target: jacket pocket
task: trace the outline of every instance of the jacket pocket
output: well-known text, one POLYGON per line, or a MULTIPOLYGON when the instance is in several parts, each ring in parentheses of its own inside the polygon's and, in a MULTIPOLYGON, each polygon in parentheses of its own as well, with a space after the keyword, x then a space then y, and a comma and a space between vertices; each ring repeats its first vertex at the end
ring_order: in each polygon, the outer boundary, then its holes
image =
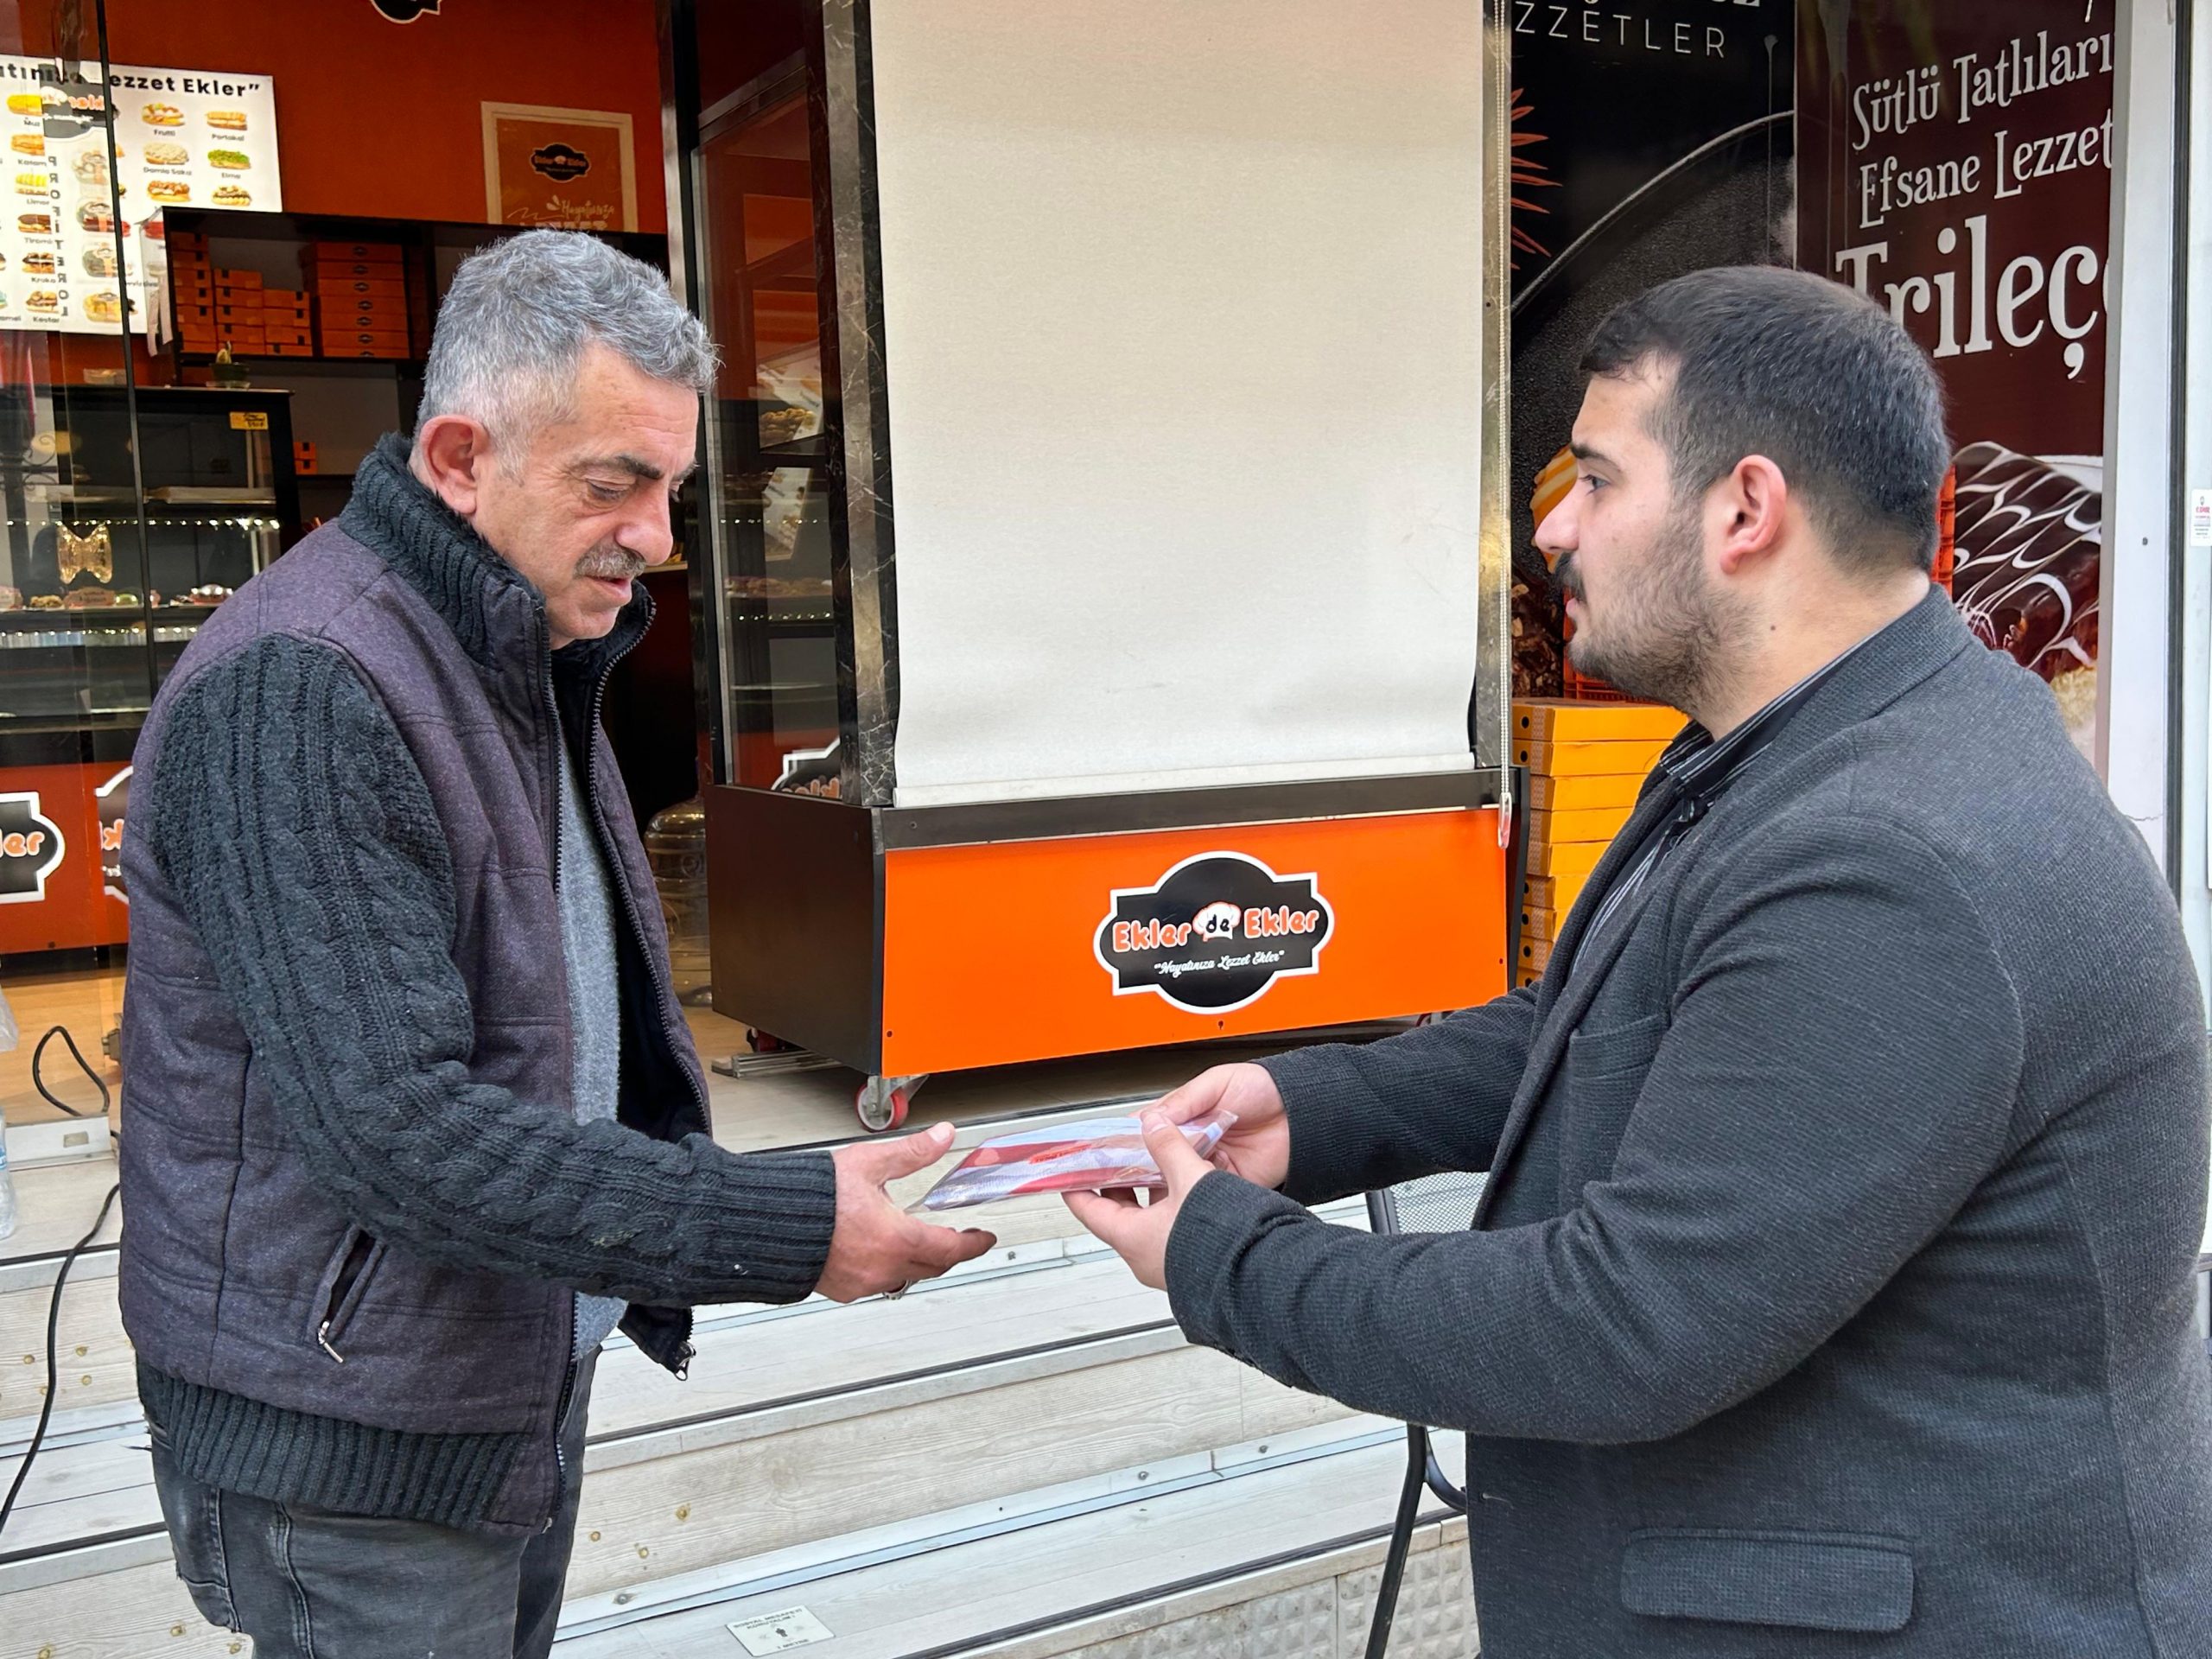
POLYGON ((1784 1531, 1644 1529, 1631 1534, 1624 1554, 1620 1594, 1625 1610, 1641 1616, 1847 1632, 1891 1633, 1903 1630, 1912 1614, 1916 1568, 1910 1549, 1900 1541, 1877 1535, 1784 1531))
POLYGON ((1609 1176, 1645 1078, 1669 1027, 1663 1013, 1606 1029, 1578 1031, 1570 1036, 1561 1079, 1560 1157, 1560 1202, 1570 1207, 1580 1202, 1584 1185, 1609 1176))
POLYGON ((385 1244, 358 1226, 349 1226, 326 1266, 313 1301, 310 1338, 327 1357, 342 1365, 345 1357, 338 1344, 353 1319, 385 1254, 385 1244))

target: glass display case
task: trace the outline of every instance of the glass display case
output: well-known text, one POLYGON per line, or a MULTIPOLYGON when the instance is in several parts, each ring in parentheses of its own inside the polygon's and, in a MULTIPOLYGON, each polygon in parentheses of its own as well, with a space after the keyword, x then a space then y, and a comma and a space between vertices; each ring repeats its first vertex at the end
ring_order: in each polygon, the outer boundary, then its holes
POLYGON ((0 500, 6 516, 5 552, 0 552, 0 730, 126 719, 143 714, 160 683, 208 613, 274 557, 296 532, 298 512, 288 393, 247 389, 69 387, 41 397, 13 385, 0 390, 0 500))
POLYGON ((725 781, 747 787, 838 796, 839 656, 830 508, 835 483, 830 415, 824 395, 820 272, 815 231, 812 150, 803 55, 796 54, 768 67, 704 111, 690 162, 699 226, 697 245, 717 251, 699 276, 697 307, 724 352, 721 382, 709 410, 705 461, 712 482, 711 558, 703 575, 712 681, 726 692, 715 713, 720 767, 725 781))

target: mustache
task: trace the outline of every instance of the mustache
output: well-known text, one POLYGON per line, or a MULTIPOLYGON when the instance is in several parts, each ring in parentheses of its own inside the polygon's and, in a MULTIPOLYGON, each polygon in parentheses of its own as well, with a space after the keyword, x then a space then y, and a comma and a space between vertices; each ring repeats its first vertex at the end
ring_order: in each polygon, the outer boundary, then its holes
POLYGON ((580 576, 613 580, 633 580, 648 568, 646 561, 634 553, 616 545, 593 550, 579 562, 576 570, 580 576))
POLYGON ((1580 601, 1585 598, 1584 588, 1575 554, 1569 553, 1561 556, 1549 573, 1553 587, 1561 599, 1573 598, 1580 601))

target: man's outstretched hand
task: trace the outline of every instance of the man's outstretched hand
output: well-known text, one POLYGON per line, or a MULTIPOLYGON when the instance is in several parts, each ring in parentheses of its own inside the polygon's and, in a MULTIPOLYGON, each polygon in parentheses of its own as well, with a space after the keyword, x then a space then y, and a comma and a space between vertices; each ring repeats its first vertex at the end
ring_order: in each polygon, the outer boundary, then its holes
POLYGON ((836 1173, 836 1207, 833 1237, 817 1290, 832 1301, 850 1302, 869 1295, 894 1293, 982 1255, 996 1244, 995 1236, 979 1230, 955 1230, 927 1224, 900 1211, 884 1190, 887 1182, 923 1171, 950 1150, 955 1135, 950 1124, 939 1124, 926 1131, 898 1139, 849 1144, 832 1154, 836 1173))
POLYGON ((1216 1166, 1192 1148, 1179 1126, 1167 1116, 1164 1103, 1141 1114, 1145 1144, 1166 1181, 1166 1190, 1148 1192, 1149 1203, 1140 1204, 1138 1194, 1126 1191, 1102 1193, 1067 1192, 1065 1199, 1080 1224, 1122 1257, 1140 1281, 1155 1289, 1166 1288, 1166 1250, 1180 1205, 1192 1187, 1216 1166))

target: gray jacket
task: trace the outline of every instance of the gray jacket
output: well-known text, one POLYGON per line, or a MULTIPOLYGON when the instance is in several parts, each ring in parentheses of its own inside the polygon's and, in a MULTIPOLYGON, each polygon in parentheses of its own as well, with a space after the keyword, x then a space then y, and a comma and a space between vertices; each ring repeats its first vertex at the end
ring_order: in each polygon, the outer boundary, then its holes
MULTIPOLYGON (((1469 1432, 1470 1534, 1484 1652, 1499 1659, 1808 1659, 1846 1655, 1894 1659, 2202 1659, 2212 1653, 2212 1380, 2192 1330, 2191 1268, 2206 1216, 2208 1113, 2203 1014, 2174 907, 2142 844, 2067 741, 2041 684, 1974 641, 1935 593, 1838 670, 1570 975, 1373 1047, 1315 1047, 1270 1063, 1290 1111, 1294 1161, 1285 1198, 1217 1173, 1192 1193, 1169 1243, 1170 1291, 1187 1332, 1284 1380, 1365 1408, 1469 1432), (1317 1224, 1298 1205, 1440 1171, 1492 1171, 1471 1233, 1373 1239, 1317 1224)), ((1652 789, 1591 887, 1599 893, 1666 798, 1652 789)), ((1559 942, 1571 954, 1587 903, 1559 942)))

